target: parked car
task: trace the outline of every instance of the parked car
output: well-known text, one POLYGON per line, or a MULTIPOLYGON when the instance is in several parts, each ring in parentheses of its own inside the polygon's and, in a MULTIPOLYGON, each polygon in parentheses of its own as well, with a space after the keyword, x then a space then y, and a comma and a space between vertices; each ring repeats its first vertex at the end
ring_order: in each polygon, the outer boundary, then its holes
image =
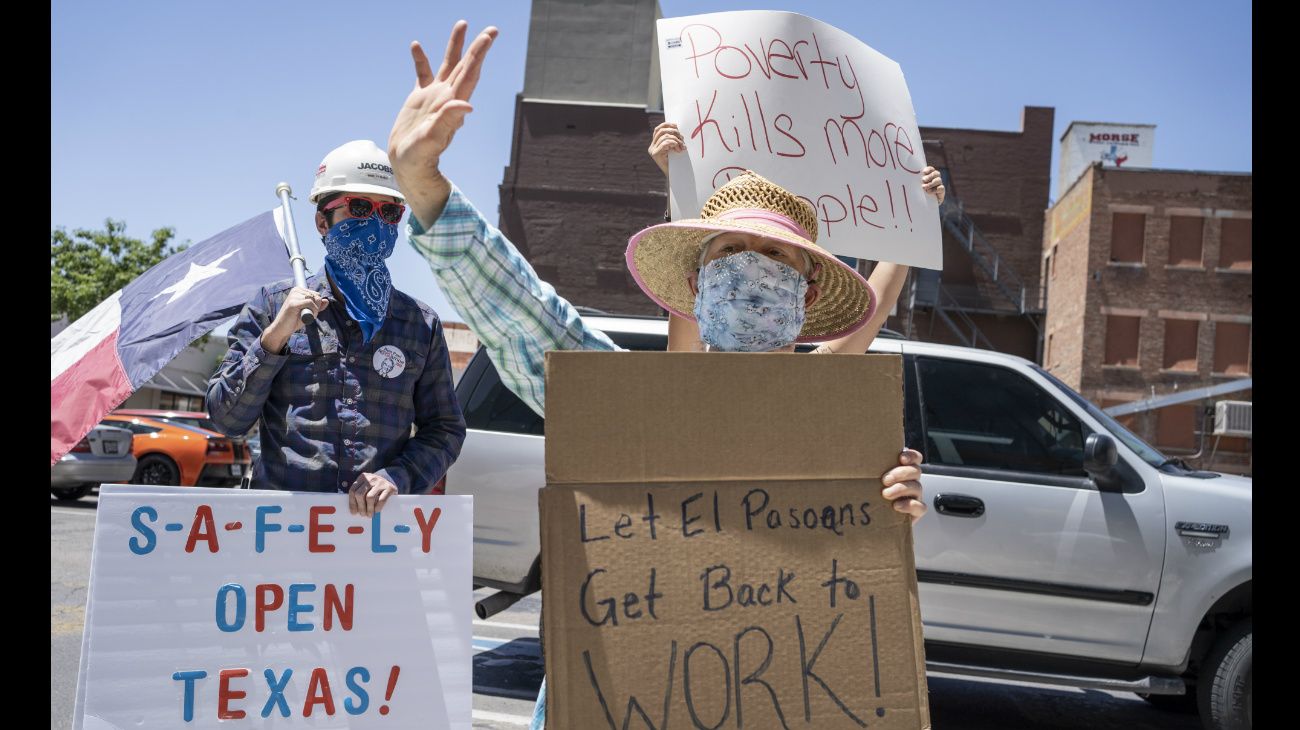
MULTIPOLYGON (((200 411, 181 411, 157 409, 119 409, 114 411, 114 415, 139 416, 196 427, 216 433, 220 432, 207 413, 200 411)), ((247 439, 231 439, 237 443, 244 443, 247 439)))
POLYGON ((135 472, 137 461, 132 452, 132 433, 127 429, 102 424, 95 427, 55 464, 51 468, 51 492, 58 500, 73 501, 85 496, 95 487, 103 483, 124 483, 129 481, 135 472))
MULTIPOLYGON (((905 442, 925 453, 924 488, 930 514, 915 526, 915 554, 928 669, 936 671, 1039 683, 1136 692, 1159 707, 1198 708, 1207 729, 1235 728, 1222 718, 1252 712, 1252 479, 1191 469, 1151 447, 1041 367, 1022 358, 984 350, 909 341, 881 333, 870 352, 900 354, 905 369, 905 442)), ((506 388, 481 347, 456 386, 469 431, 462 453, 446 477, 446 493, 475 496, 474 584, 499 589, 475 607, 482 618, 541 588, 536 490, 544 485, 544 421, 506 388)), ((667 344, 665 319, 586 316, 586 321, 629 350, 663 350, 667 344)))
POLYGON ((254 463, 260 456, 260 433, 255 433, 247 438, 247 445, 251 453, 251 457, 254 463))
POLYGON ((206 413, 162 411, 134 409, 113 411, 105 419, 106 423, 129 429, 134 435, 132 451, 138 461, 136 470, 131 479, 131 483, 190 486, 236 486, 252 462, 249 452, 242 440, 233 440, 215 431, 195 424, 206 420, 206 413))
POLYGON ((247 437, 247 445, 251 454, 251 461, 250 466, 246 471, 242 478, 239 486, 243 489, 247 489, 251 488, 251 480, 253 468, 260 457, 260 431, 255 431, 253 434, 247 437))

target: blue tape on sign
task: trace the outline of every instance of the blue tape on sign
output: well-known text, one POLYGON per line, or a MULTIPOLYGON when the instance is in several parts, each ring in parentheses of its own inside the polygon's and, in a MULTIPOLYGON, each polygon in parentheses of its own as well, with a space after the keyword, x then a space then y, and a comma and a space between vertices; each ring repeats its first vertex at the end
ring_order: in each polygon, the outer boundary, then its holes
POLYGON ((239 583, 230 583, 222 586, 218 589, 215 605, 215 618, 217 627, 223 632, 238 632, 245 623, 246 615, 246 592, 239 583), (227 621, 229 596, 233 595, 235 600, 235 616, 233 621, 227 621))
POLYGON ((397 548, 395 544, 385 544, 381 542, 381 513, 377 512, 372 517, 372 541, 371 549, 373 553, 387 553, 396 552, 397 548))
POLYGON ((410 526, 406 525, 398 524, 393 527, 395 533, 409 533, 411 529, 410 526))
POLYGON ((370 681, 370 673, 365 667, 354 667, 348 671, 345 677, 345 682, 349 690, 355 694, 358 701, 354 703, 353 698, 345 698, 343 703, 346 711, 351 715, 359 715, 365 712, 369 704, 368 694, 362 685, 370 681))
POLYGON ((289 632, 311 631, 314 627, 313 623, 299 620, 300 614, 309 614, 315 609, 313 604, 304 603, 300 601, 300 593, 310 593, 315 591, 317 587, 315 584, 290 584, 288 593, 287 624, 289 632))
POLYGON ((194 708, 195 680, 207 677, 207 672, 202 670, 176 671, 172 676, 174 681, 184 681, 183 718, 184 722, 192 722, 194 715, 194 708))
POLYGON ((278 706, 282 717, 287 718, 291 715, 290 709, 284 696, 284 692, 292 675, 292 669, 286 669, 277 683, 273 670, 268 668, 264 672, 270 693, 268 698, 261 712, 263 718, 269 717, 274 706, 278 706))
POLYGON ((148 517, 150 522, 156 522, 158 515, 156 510, 149 506, 139 506, 133 512, 131 518, 132 527, 136 529, 145 540, 141 541, 138 536, 131 537, 128 543, 130 551, 137 555, 145 555, 152 551, 156 544, 156 533, 150 528, 144 524, 143 517, 148 517))
POLYGON ((277 505, 263 505, 257 507, 255 511, 255 551, 262 554, 265 550, 265 533, 281 531, 282 527, 279 523, 271 523, 267 521, 267 515, 280 513, 283 509, 277 505))
POLYGON ((304 531, 305 527, 299 524, 294 524, 287 527, 288 532, 293 533, 300 533, 304 531))

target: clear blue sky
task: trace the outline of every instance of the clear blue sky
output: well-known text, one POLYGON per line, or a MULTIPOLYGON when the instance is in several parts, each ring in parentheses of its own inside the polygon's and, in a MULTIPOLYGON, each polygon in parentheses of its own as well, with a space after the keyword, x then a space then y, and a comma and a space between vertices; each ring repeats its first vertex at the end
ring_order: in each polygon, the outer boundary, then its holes
MULTIPOLYGON (((530 4, 522 0, 476 3, 393 0, 383 3, 228 0, 223 2, 53 0, 51 101, 52 227, 102 227, 105 217, 126 221, 128 235, 144 238, 155 228, 173 226, 179 240, 196 242, 276 205, 274 185, 288 180, 299 199, 293 211, 310 270, 324 258, 306 198, 316 166, 327 151, 350 139, 371 138, 384 147, 394 114, 413 84, 408 42, 419 39, 436 58, 454 21, 464 16, 473 34, 490 23, 501 29, 472 102, 475 108, 444 159, 443 170, 495 221, 502 172, 508 162, 515 95, 522 89, 530 4)), ((1252 170, 1252 8, 1250 2, 1117 2, 854 2, 805 0, 801 3, 661 0, 664 16, 747 9, 795 10, 845 30, 902 65, 921 125, 1017 131, 1024 105, 1054 106, 1058 139, 1071 120, 1156 124, 1155 167, 1232 171, 1252 170)), ((396 285, 455 320, 426 265, 403 240, 389 264, 396 285)))

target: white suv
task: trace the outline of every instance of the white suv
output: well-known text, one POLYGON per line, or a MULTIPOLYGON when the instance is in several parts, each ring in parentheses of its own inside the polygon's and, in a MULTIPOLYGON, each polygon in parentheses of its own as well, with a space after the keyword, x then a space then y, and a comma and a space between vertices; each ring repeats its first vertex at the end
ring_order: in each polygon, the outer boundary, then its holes
MULTIPOLYGON (((1159 453, 1037 365, 1022 358, 984 350, 908 341, 882 334, 870 350, 904 357, 906 442, 926 455, 923 484, 930 514, 915 526, 915 548, 928 669, 951 673, 1137 692, 1157 706, 1199 710, 1207 729, 1250 727, 1252 708, 1252 479, 1193 470, 1159 453)), ((475 495, 474 583, 500 591, 477 604, 483 618, 540 589, 537 490, 544 485, 544 422, 502 384, 485 351, 479 350, 456 387, 469 430, 461 455, 447 475, 446 493, 475 495)), ((629 350, 663 350, 666 345, 666 319, 588 316, 583 320, 629 350)))

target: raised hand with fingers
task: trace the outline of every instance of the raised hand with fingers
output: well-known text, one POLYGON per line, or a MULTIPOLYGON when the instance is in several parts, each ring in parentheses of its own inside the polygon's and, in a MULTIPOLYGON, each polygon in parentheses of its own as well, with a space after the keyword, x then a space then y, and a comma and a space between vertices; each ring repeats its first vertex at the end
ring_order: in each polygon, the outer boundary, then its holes
POLYGON ((684 139, 676 124, 671 122, 663 122, 654 129, 648 152, 664 174, 668 175, 668 157, 671 152, 685 152, 685 146, 684 139))
POLYGON ((499 31, 491 25, 476 36, 462 56, 468 23, 462 20, 454 25, 440 66, 436 73, 432 69, 429 60, 419 42, 412 41, 410 48, 416 75, 415 85, 397 115, 388 140, 388 155, 399 187, 407 197, 413 213, 425 224, 433 222, 427 217, 440 211, 449 189, 438 168, 441 157, 473 108, 469 101, 478 82, 484 60, 499 31))
POLYGON ((937 169, 932 166, 928 166, 922 170, 922 179, 923 189, 928 193, 934 194, 937 198, 937 202, 942 203, 945 197, 945 188, 943 184, 941 174, 937 169))

